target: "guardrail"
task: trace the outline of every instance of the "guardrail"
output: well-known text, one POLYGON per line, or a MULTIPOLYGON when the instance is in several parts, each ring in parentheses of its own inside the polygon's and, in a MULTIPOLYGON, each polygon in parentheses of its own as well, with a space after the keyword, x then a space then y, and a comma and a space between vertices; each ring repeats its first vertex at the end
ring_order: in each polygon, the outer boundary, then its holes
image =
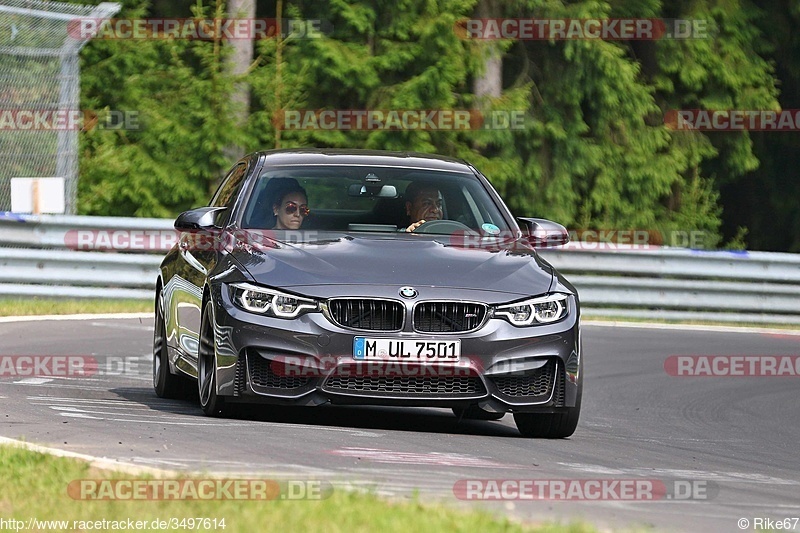
MULTIPOLYGON (((653 247, 606 249, 591 249, 600 245, 588 244, 541 250, 541 255, 567 277, 578 289, 585 316, 630 317, 736 322, 800 324, 800 255, 780 253, 707 251, 653 247)), ((99 232, 110 244, 118 236, 137 239, 146 249, 155 235, 162 250, 176 239, 171 220, 104 217, 0 215, 0 296, 90 297, 151 299, 162 253, 137 253, 134 241, 130 252, 71 251, 80 236, 99 232)))
POLYGON ((693 250, 662 248, 652 249, 646 248, 639 250, 543 250, 541 255, 567 277, 577 288, 587 315, 738 322, 800 324, 800 255, 783 253, 693 250))

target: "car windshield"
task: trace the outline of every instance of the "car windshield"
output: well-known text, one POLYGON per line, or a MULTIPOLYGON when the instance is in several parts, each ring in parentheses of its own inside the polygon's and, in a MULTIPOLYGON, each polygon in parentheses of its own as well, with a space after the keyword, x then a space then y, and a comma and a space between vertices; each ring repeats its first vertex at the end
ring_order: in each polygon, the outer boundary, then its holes
POLYGON ((445 234, 470 230, 486 235, 494 235, 508 231, 508 224, 481 182, 472 174, 410 168, 355 166, 306 166, 271 168, 260 175, 244 208, 242 227, 248 229, 280 229, 275 212, 284 209, 294 214, 296 202, 302 202, 304 191, 308 210, 301 205, 296 206, 305 215, 300 230, 389 233, 403 231, 410 225, 423 219, 441 221, 418 228, 420 233, 445 234))

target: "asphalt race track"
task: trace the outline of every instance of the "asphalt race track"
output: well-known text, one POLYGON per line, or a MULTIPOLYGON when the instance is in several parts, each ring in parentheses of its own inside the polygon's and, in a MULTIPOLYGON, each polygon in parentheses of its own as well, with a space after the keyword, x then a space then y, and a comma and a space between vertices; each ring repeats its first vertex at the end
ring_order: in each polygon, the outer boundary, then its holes
POLYGON ((79 453, 115 459, 128 464, 167 469, 329 481, 336 487, 365 487, 390 496, 409 496, 418 488, 421 499, 435 498, 461 507, 483 506, 530 521, 582 519, 602 528, 654 527, 670 531, 740 531, 737 520, 760 518, 800 517, 800 377, 681 377, 668 375, 663 364, 670 355, 800 355, 800 335, 591 325, 584 325, 585 384, 582 420, 574 437, 564 440, 532 440, 519 437, 510 414, 498 422, 458 421, 449 410, 329 407, 296 409, 266 407, 242 410, 232 419, 208 419, 195 402, 159 400, 152 391, 150 349, 152 330, 151 319, 87 319, 83 320, 0 322, 0 356, 37 355, 94 356, 101 371, 89 377, 0 376, 0 435, 79 453), (672 495, 655 501, 573 500, 480 502, 456 499, 453 488, 459 480, 656 480, 672 495), (689 486, 697 488, 688 500, 673 490, 689 486))

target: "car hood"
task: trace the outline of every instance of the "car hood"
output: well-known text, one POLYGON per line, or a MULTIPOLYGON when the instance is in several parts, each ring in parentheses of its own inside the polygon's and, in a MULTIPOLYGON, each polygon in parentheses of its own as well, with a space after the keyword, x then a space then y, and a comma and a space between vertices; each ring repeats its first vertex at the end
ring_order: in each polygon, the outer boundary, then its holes
POLYGON ((514 246, 514 250, 467 247, 451 243, 448 236, 397 235, 387 236, 340 234, 325 234, 314 240, 292 244, 279 242, 273 247, 260 247, 254 250, 234 249, 234 258, 252 275, 254 282, 274 287, 301 287, 320 286, 315 292, 317 296, 332 296, 337 286, 347 285, 416 286, 491 291, 524 297, 548 292, 553 280, 553 269, 530 248, 514 246))

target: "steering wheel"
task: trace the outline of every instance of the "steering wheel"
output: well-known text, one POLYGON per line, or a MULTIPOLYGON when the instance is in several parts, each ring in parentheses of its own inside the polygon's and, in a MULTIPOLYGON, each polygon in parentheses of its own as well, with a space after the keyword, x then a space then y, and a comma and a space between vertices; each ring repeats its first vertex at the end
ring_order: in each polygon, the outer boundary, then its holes
POLYGON ((465 231, 474 234, 478 234, 476 232, 466 225, 460 222, 452 220, 432 220, 425 222, 412 231, 415 233, 432 234, 453 234, 459 231, 465 231))

